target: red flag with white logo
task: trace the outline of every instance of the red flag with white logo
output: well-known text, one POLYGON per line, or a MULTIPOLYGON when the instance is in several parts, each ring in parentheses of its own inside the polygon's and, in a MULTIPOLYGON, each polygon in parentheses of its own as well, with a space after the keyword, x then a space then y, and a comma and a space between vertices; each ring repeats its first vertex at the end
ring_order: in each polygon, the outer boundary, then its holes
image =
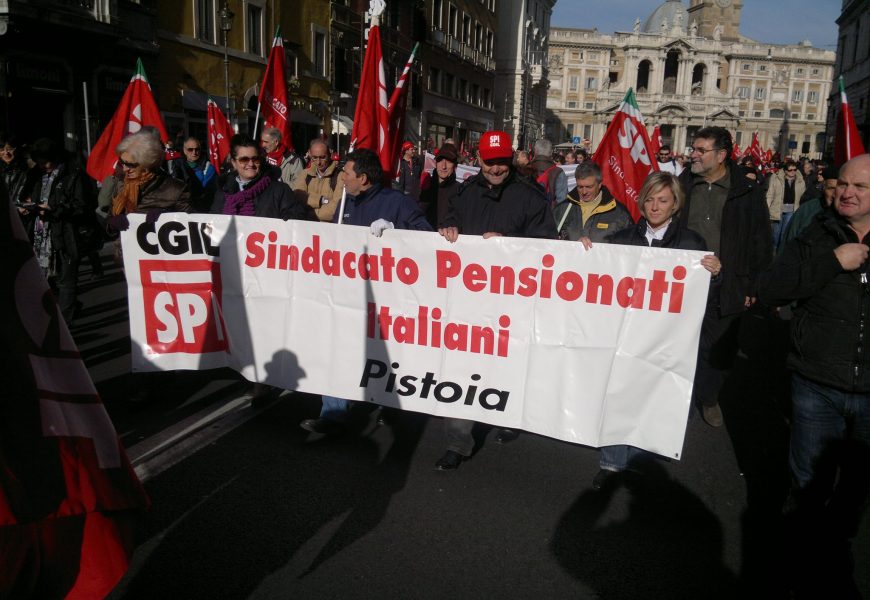
POLYGON ((274 127, 281 132, 284 143, 288 149, 293 149, 291 129, 291 122, 286 79, 286 57, 282 38, 279 27, 276 32, 258 99, 262 116, 266 127, 274 127))
POLYGON ((388 144, 388 136, 390 128, 389 108, 379 30, 379 26, 372 26, 369 30, 369 36, 359 89, 351 138, 354 142, 354 148, 367 148, 378 154, 386 179, 394 170, 388 144))
POLYGON ((760 145, 757 132, 754 132, 752 138, 751 144, 748 150, 749 155, 751 156, 757 165, 761 165, 764 159, 763 152, 760 145))
POLYGON ((854 117, 847 99, 842 75, 839 79, 841 105, 836 124, 835 151, 835 166, 839 167, 852 158, 865 153, 863 145, 854 117))
POLYGON ((399 173, 398 165, 401 158, 401 149, 405 128, 406 103, 410 84, 410 72, 420 43, 416 43, 399 79, 391 95, 388 107, 390 128, 387 151, 390 158, 389 166, 391 164, 390 179, 398 177, 399 173))
POLYGON ((209 99, 207 105, 207 129, 209 149, 209 160, 217 172, 221 173, 221 167, 229 154, 230 150, 230 140, 234 133, 231 125, 219 107, 213 100, 209 99))
POLYGON ((741 156, 741 151, 738 144, 735 142, 732 148, 731 159, 734 161, 738 160, 741 156))
POLYGON ((108 176, 113 174, 116 161, 115 148, 126 135, 138 132, 144 126, 156 127, 163 142, 168 141, 168 135, 145 74, 141 59, 137 59, 137 69, 128 86, 111 120, 92 149, 87 162, 86 172, 95 180, 101 182, 108 176))
POLYGON ((650 138, 650 142, 651 146, 650 149, 652 156, 657 157, 659 151, 663 145, 663 141, 661 137, 660 128, 658 125, 656 125, 650 138))
POLYGON ((81 598, 104 598, 125 573, 133 548, 133 528, 149 501, 134 472, 36 260, 16 210, 9 204, 0 217, 0 236, 7 241, 0 260, 0 278, 8 283, 3 326, 0 330, 0 378, 4 383, 4 401, 0 403, 0 556, 0 597, 81 598))
POLYGON ((603 183, 618 201, 623 202, 635 221, 641 216, 637 205, 637 196, 647 176, 652 172, 659 171, 657 161, 652 158, 651 143, 634 95, 633 89, 629 88, 620 107, 616 112, 596 151, 593 160, 601 167, 603 183))

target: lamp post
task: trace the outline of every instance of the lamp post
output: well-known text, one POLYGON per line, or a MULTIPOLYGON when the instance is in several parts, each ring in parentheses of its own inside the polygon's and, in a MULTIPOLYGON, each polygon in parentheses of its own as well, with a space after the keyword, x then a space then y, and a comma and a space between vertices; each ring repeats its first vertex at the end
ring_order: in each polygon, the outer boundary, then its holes
POLYGON ((229 74, 228 41, 228 34, 232 28, 232 22, 235 14, 229 9, 227 0, 224 1, 219 12, 220 24, 220 28, 222 32, 224 56, 225 86, 225 92, 227 115, 232 120, 230 113, 229 74))

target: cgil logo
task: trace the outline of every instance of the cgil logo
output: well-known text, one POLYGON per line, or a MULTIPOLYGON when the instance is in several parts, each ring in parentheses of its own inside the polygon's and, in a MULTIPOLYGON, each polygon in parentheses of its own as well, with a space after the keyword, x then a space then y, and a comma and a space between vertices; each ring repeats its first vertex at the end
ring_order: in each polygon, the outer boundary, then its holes
POLYGON ((224 351, 228 349, 221 304, 221 290, 220 264, 206 259, 180 261, 144 260, 139 261, 144 302, 146 341, 151 351, 158 354, 179 353, 197 354, 224 351))

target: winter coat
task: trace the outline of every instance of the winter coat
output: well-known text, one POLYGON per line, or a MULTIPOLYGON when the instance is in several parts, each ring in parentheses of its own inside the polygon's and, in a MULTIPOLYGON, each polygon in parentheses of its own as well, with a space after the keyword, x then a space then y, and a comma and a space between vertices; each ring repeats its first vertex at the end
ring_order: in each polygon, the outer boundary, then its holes
POLYGON ((433 171, 430 181, 429 187, 421 191, 420 200, 421 209, 424 210, 429 223, 436 229, 441 221, 445 218, 447 214, 450 199, 456 194, 460 185, 456 178, 455 172, 448 177, 444 182, 440 181, 436 172, 433 171))
POLYGON ((188 213, 192 212, 189 193, 183 182, 178 180, 161 170, 155 174, 154 178, 142 186, 136 208, 134 212, 139 213, 147 213, 154 209, 158 209, 162 212, 183 212, 188 213))
MULTIPOLYGON (((50 232, 52 247, 68 259, 75 261, 100 247, 102 238, 97 226, 95 215, 96 205, 96 193, 91 181, 82 169, 66 164, 62 164, 56 167, 60 170, 52 182, 47 201, 49 209, 44 214, 43 219, 50 224, 50 232)), ((32 195, 34 202, 39 203, 43 195, 43 179, 40 177, 35 184, 32 195)))
POLYGON ((585 223, 582 222, 581 201, 576 188, 569 193, 566 201, 557 205, 554 209, 554 217, 557 224, 565 217, 560 233, 560 238, 575 241, 587 236, 594 243, 604 241, 607 236, 633 225, 634 221, 626 208, 614 198, 606 187, 602 185, 601 190, 602 199, 600 203, 594 210, 585 223))
MULTIPOLYGON (((782 169, 772 175, 769 179, 766 197, 770 219, 772 221, 779 221, 781 218, 782 208, 785 191, 785 178, 784 169, 782 169)), ((798 209, 806 189, 804 178, 798 173, 794 180, 794 210, 798 209)))
POLYGON ((482 235, 491 231, 505 236, 556 239, 557 234, 552 212, 541 188, 515 172, 511 172, 502 185, 491 188, 481 172, 463 182, 449 203, 448 212, 439 227, 457 227, 461 235, 482 235))
POLYGON ((210 163, 206 159, 192 167, 185 159, 179 159, 173 172, 178 179, 185 183, 190 195, 190 204, 193 212, 200 213, 208 213, 212 205, 215 193, 218 187, 218 174, 210 163), (204 172, 208 178, 204 186, 196 171, 204 172))
MULTIPOLYGON (((722 316, 745 311, 745 297, 757 297, 757 281, 760 274, 771 263, 773 246, 772 235, 767 207, 761 187, 745 177, 735 165, 729 164, 730 183, 729 192, 722 211, 720 246, 720 260, 722 264, 719 304, 722 316)), ((681 227, 686 227, 692 207, 692 190, 694 177, 690 169, 685 169, 679 178, 685 192, 685 203, 678 216, 681 227)))
MULTIPOLYGON (((255 217, 303 220, 308 220, 309 212, 306 205, 295 196, 287 185, 279 181, 272 179, 266 188, 255 197, 254 202, 255 217)), ((222 187, 217 190, 211 208, 211 214, 224 214, 226 195, 238 193, 241 189, 234 175, 230 174, 226 177, 222 187)), ((266 175, 262 172, 246 186, 246 189, 257 184, 266 175)))
POLYGON ((846 392, 866 394, 870 391, 870 353, 866 348, 867 328, 870 323, 870 285, 867 278, 870 260, 854 271, 844 271, 833 251, 842 244, 859 242, 870 243, 870 235, 861 240, 835 212, 826 211, 789 244, 773 265, 760 276, 758 296, 765 304, 782 305, 797 300, 791 325, 791 349, 788 359, 788 366, 806 378, 846 392))
MULTIPOLYGON (((347 196, 344 209, 343 224, 355 225, 369 227, 375 220, 384 219, 392 223, 398 229, 432 231, 431 227, 414 200, 398 191, 376 184, 357 196, 347 196)), ((336 211, 333 220, 337 223, 340 212, 336 211)))
POLYGON ((316 165, 312 165, 305 169, 296 180, 293 189, 294 193, 300 201, 306 203, 315 214, 318 220, 324 222, 331 222, 340 204, 344 185, 344 175, 336 162, 332 162, 324 171, 322 175, 318 177, 316 165))

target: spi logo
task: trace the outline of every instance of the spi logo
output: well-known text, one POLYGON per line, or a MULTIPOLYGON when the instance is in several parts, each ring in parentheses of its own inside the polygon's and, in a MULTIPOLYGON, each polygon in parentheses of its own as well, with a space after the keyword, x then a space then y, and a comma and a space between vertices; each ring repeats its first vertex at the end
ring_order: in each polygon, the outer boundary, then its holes
POLYGON ((146 340, 152 351, 159 354, 176 353, 188 353, 199 354, 228 350, 221 304, 220 263, 202 259, 181 261, 139 260, 143 292, 145 316, 146 340))

